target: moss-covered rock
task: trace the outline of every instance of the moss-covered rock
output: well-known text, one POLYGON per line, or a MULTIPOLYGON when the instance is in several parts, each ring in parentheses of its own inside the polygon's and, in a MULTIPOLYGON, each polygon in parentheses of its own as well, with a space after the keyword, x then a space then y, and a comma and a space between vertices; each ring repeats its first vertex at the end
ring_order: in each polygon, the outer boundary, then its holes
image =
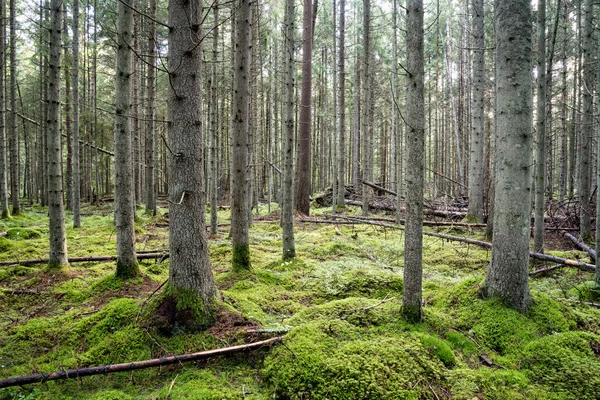
POLYGON ((11 240, 23 240, 41 238, 41 233, 37 230, 33 229, 21 228, 12 228, 7 230, 7 238, 11 240))

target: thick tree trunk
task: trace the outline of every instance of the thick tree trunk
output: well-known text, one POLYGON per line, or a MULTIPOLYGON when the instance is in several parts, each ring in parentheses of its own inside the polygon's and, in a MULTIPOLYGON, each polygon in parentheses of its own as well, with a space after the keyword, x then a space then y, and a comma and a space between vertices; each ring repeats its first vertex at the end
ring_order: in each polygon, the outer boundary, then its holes
MULTIPOLYGON (((156 76, 156 25, 154 21, 149 21, 148 40, 148 66, 148 70, 146 79, 147 89, 146 121, 145 144, 145 184, 146 206, 146 212, 152 215, 156 215, 157 210, 156 200, 155 177, 155 125, 154 121, 155 115, 155 104, 156 90, 155 86, 156 76)), ((157 10, 157 0, 150 0, 149 14, 152 18, 156 18, 157 10)))
POLYGON ((303 34, 302 38, 303 42, 302 80, 298 140, 298 149, 296 169, 297 181, 295 200, 295 204, 296 210, 305 215, 309 215, 310 211, 310 199, 311 189, 310 185, 311 169, 311 134, 310 130, 311 126, 311 107, 312 85, 312 56, 313 34, 313 13, 311 0, 303 0, 303 34))
POLYGON ((478 222, 482 222, 484 217, 484 205, 483 201, 484 185, 483 173, 484 169, 484 103, 485 83, 484 46, 485 48, 484 33, 484 9, 483 0, 473 0, 472 12, 473 14, 473 55, 472 109, 471 110, 472 116, 470 142, 469 177, 468 181, 469 195, 469 200, 468 215, 478 222))
POLYGON ((407 170, 406 183, 406 231, 404 249, 404 281, 402 314, 410 320, 421 321, 422 277, 422 248, 424 161, 424 143, 425 139, 424 124, 424 55, 423 0, 407 0, 407 8, 407 101, 406 118, 407 130, 407 165, 412 166, 407 170))
POLYGON ((592 89, 594 86, 594 58, 592 53, 594 48, 593 31, 593 5, 592 0, 586 0, 584 8, 585 16, 585 20, 583 42, 583 78, 584 82, 583 99, 583 110, 581 132, 581 147, 578 166, 579 170, 578 189, 578 194, 580 209, 580 236, 584 241, 591 238, 591 217, 592 213, 590 205, 591 177, 591 163, 593 120, 593 96, 592 89))
POLYGON ((281 214, 281 225, 283 232, 283 259, 295 258, 293 207, 293 160, 294 138, 294 34, 295 30, 294 23, 294 0, 286 0, 285 6, 284 25, 284 83, 283 94, 284 92, 284 112, 283 119, 284 123, 283 138, 283 166, 282 189, 281 214))
POLYGON ((546 4, 545 0, 538 0, 537 23, 537 108, 535 160, 535 186, 534 225, 534 251, 543 253, 544 245, 544 217, 545 201, 546 159, 546 107, 547 91, 546 68, 546 4))
POLYGON ((177 298, 178 310, 190 310, 198 328, 213 324, 215 316, 214 304, 218 294, 213 280, 206 233, 205 212, 206 201, 205 197, 202 122, 202 84, 201 73, 202 59, 201 32, 202 9, 200 3, 183 0, 171 0, 168 7, 170 29, 169 34, 168 67, 171 75, 168 95, 169 145, 169 197, 171 201, 169 208, 169 253, 171 257, 169 275, 169 292, 177 298))
POLYGON ((2 62, 6 59, 6 43, 5 12, 5 1, 0 2, 0 60, 2 60, 0 63, 0 218, 5 219, 10 218, 10 212, 8 204, 8 177, 7 172, 8 166, 6 156, 6 114, 5 91, 6 62, 2 62))
POLYGON ((62 160, 60 126, 60 105, 61 101, 60 90, 61 49, 62 29, 62 0, 52 0, 51 7, 50 49, 49 60, 49 87, 48 110, 47 141, 48 163, 48 204, 49 226, 49 268, 59 268, 68 265, 66 231, 64 217, 62 177, 62 160))
POLYGON ((527 0, 503 0, 495 2, 495 9, 497 65, 496 78, 497 92, 495 156, 495 189, 492 258, 485 281, 485 292, 488 297, 497 296, 510 305, 521 311, 526 311, 530 301, 528 281, 529 234, 531 194, 532 136, 532 85, 531 62, 532 46, 531 29, 532 25, 531 2, 527 0))
POLYGON ((115 100, 115 127, 114 131, 115 149, 115 217, 118 261, 116 273, 118 277, 127 278, 139 275, 135 250, 134 219, 134 201, 133 174, 131 158, 132 140, 130 113, 131 103, 130 99, 132 71, 130 46, 132 42, 133 17, 131 0, 125 0, 117 2, 117 50, 115 100))
POLYGON ((251 48, 251 6, 249 0, 239 0, 237 4, 237 12, 235 16, 235 48, 233 85, 234 94, 232 108, 232 154, 231 195, 231 233, 233 249, 232 260, 232 267, 234 271, 249 269, 251 265, 249 249, 248 218, 252 193, 249 186, 248 172, 249 152, 248 122, 249 116, 249 81, 251 70, 251 66, 249 61, 251 48))

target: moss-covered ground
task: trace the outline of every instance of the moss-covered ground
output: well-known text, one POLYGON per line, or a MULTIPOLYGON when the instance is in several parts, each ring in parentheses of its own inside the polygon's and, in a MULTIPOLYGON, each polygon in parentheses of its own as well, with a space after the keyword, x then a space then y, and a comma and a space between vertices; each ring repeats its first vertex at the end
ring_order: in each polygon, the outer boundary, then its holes
MULTIPOLYGON (((403 263, 403 232, 374 226, 296 223, 297 260, 281 262, 281 230, 275 215, 254 223, 250 232, 251 271, 231 272, 231 246, 225 225, 210 241, 211 258, 222 301, 222 315, 215 328, 199 333, 160 329, 147 314, 153 300, 147 300, 168 276, 169 261, 151 260, 140 263, 142 277, 124 281, 114 278, 115 262, 77 263, 57 273, 47 272, 43 265, 0 267, 0 378, 138 360, 229 346, 259 339, 264 334, 248 333, 248 327, 287 332, 282 345, 232 357, 173 366, 0 389, 0 399, 490 399, 597 399, 600 386, 600 311, 581 302, 591 300, 591 274, 564 268, 530 279, 534 303, 526 316, 493 301, 480 298, 480 288, 489 260, 489 252, 473 246, 424 237, 424 322, 410 325, 400 315, 403 263)), ((35 208, 0 224, 0 261, 47 258, 47 210, 35 208)), ((70 256, 114 255, 116 247, 111 205, 83 209, 82 229, 67 229, 70 256)), ((139 210, 136 230, 138 250, 167 248, 166 210, 151 218, 139 210)), ((446 228, 442 232, 483 239, 482 231, 446 228)), ((555 255, 584 258, 582 252, 561 250, 555 255)), ((220 222, 228 223, 227 211, 219 211, 220 222)), ((331 210, 315 209, 317 216, 331 210)))

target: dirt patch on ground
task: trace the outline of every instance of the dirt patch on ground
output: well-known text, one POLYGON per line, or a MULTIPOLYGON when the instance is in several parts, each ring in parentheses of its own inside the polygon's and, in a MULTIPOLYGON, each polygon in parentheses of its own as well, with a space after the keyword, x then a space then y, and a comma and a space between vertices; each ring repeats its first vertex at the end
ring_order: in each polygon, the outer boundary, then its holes
MULTIPOLYGON (((544 237, 545 247, 550 250, 558 250, 562 251, 575 250, 573 249, 579 250, 572 241, 565 237, 558 231, 546 231, 544 237)), ((577 236, 577 232, 570 232, 575 236, 577 236)))
POLYGON ((216 337, 227 342, 235 341, 242 334, 246 343, 260 340, 260 333, 255 331, 261 328, 257 323, 247 318, 240 314, 226 311, 223 311, 219 313, 216 323, 206 332, 216 337))

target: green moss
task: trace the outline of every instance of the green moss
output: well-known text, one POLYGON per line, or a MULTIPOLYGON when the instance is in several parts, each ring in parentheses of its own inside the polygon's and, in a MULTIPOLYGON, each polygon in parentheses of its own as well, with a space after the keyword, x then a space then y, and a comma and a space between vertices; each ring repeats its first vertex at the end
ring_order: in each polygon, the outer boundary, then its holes
POLYGON ((454 365, 455 361, 455 357, 453 352, 448 343, 443 340, 439 338, 425 333, 422 333, 417 336, 420 338, 422 344, 425 348, 436 356, 446 367, 450 367, 454 365))
POLYGON ((23 240, 39 238, 41 237, 41 233, 37 230, 33 229, 21 228, 12 228, 7 230, 7 238, 11 240, 23 240))
POLYGON ((460 332, 452 331, 448 331, 446 334, 446 340, 453 348, 462 350, 466 355, 472 354, 477 352, 478 350, 472 340, 468 338, 460 332))
POLYGON ((140 275, 140 271, 138 263, 131 264, 127 264, 117 261, 117 264, 115 276, 120 279, 128 279, 136 277, 140 275))
POLYGON ((515 400, 547 399, 551 397, 538 396, 530 391, 526 391, 530 382, 522 372, 513 370, 491 369, 486 368, 474 369, 460 368, 448 372, 446 376, 451 395, 451 398, 466 399, 515 400))
POLYGON ((132 400, 133 397, 120 390, 106 389, 108 390, 102 390, 94 394, 89 400, 132 400))
POLYGON ((177 315, 174 320, 182 323, 186 331, 192 332, 205 329, 213 325, 216 319, 217 309, 217 299, 213 299, 210 303, 206 303, 200 294, 195 290, 177 287, 169 283, 165 288, 163 300, 168 302, 175 301, 177 315))
POLYGON ((346 321, 334 320, 327 322, 308 323, 292 331, 286 338, 286 346, 276 347, 266 359, 263 373, 277 398, 304 399, 418 399, 428 384, 440 379, 443 366, 436 358, 431 358, 419 340, 408 336, 393 338, 362 339, 358 330, 346 321))
POLYGON ((0 237, 0 252, 6 252, 10 251, 13 246, 13 245, 8 239, 4 237, 0 237))
POLYGON ((234 272, 238 272, 251 269, 250 255, 249 244, 245 244, 243 245, 238 245, 234 246, 233 250, 232 259, 232 269, 234 272))
POLYGON ((600 364, 596 356, 600 353, 600 336, 582 332, 565 332, 541 338, 528 344, 523 352, 522 365, 531 380, 547 385, 556 393, 564 395, 568 398, 589 399, 596 399, 600 385, 600 364))

